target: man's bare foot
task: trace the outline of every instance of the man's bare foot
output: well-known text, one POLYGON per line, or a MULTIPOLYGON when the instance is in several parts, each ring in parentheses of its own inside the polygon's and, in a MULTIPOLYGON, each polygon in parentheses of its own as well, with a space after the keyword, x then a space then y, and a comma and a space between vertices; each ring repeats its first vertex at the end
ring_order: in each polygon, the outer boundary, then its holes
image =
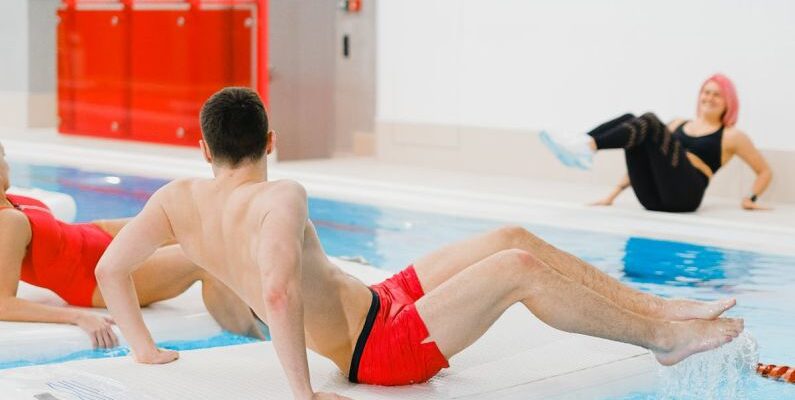
POLYGON ((693 319, 697 319, 714 320, 736 304, 736 300, 732 298, 708 302, 704 302, 685 299, 678 299, 666 300, 661 311, 661 318, 670 321, 681 321, 693 319))
POLYGON ((719 347, 731 341, 739 335, 744 329, 744 323, 742 319, 721 318, 716 320, 695 320, 676 322, 670 322, 670 329, 664 334, 669 336, 661 338, 664 345, 659 349, 652 349, 659 363, 668 366, 673 365, 694 354, 719 347))

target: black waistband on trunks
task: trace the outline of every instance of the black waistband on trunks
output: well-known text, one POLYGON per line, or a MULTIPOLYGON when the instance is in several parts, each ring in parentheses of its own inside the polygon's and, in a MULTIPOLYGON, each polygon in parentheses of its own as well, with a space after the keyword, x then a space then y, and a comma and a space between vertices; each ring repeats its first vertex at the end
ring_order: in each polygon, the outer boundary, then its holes
POLYGON ((358 372, 360 360, 374 323, 376 317, 380 308, 380 300, 374 289, 368 288, 372 294, 372 301, 362 330, 357 340, 355 348, 352 357, 349 374, 349 381, 353 383, 358 383, 358 372))

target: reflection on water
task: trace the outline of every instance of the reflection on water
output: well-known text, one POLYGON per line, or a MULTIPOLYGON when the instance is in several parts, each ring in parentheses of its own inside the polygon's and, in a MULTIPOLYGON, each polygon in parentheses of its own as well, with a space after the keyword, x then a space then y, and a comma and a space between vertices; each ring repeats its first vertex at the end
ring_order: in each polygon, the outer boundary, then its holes
MULTIPOLYGON (((36 365, 60 363, 68 361, 126 356, 130 351, 128 346, 119 346, 111 349, 99 349, 83 350, 57 357, 44 357, 37 359, 4 361, 0 361, 0 369, 5 369, 36 365)), ((245 344, 258 342, 259 340, 225 331, 221 331, 218 335, 203 339, 189 340, 175 340, 165 341, 157 343, 158 347, 180 351, 245 344)))
POLYGON ((626 241, 623 260, 623 271, 628 280, 646 283, 666 284, 678 286, 711 286, 722 285, 729 279, 733 282, 740 280, 747 271, 727 269, 725 252, 719 249, 678 242, 655 240, 643 238, 631 237, 626 241))

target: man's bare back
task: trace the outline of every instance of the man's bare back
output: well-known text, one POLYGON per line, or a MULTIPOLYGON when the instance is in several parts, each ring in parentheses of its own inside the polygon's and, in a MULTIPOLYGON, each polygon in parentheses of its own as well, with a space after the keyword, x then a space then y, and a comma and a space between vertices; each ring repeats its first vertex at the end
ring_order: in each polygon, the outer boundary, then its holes
POLYGON ((293 238, 297 233, 286 231, 292 226, 300 226, 299 220, 304 220, 301 260, 301 291, 304 302, 304 321, 308 348, 333 360, 343 372, 348 370, 355 340, 361 329, 370 301, 370 292, 363 283, 342 271, 330 261, 323 250, 313 225, 306 218, 306 212, 299 206, 306 203, 306 193, 300 185, 291 181, 230 183, 216 180, 192 179, 175 181, 164 188, 160 200, 176 239, 190 259, 234 290, 255 312, 263 321, 268 322, 261 279, 263 244, 280 235, 293 238), (270 225, 270 219, 278 219, 277 224, 270 225), (274 230, 262 227, 273 226, 274 230))

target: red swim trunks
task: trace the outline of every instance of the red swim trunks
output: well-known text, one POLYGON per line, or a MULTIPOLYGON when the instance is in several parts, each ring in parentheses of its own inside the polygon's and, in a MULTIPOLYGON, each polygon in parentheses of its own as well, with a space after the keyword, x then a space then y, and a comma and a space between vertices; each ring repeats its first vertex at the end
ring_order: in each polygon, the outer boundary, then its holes
POLYGON ((427 328, 417 312, 414 302, 425 295, 412 265, 383 282, 372 286, 373 300, 353 354, 349 376, 351 382, 390 386, 420 383, 428 380, 443 368, 447 368, 449 364, 434 342, 422 343, 429 335, 427 328))

